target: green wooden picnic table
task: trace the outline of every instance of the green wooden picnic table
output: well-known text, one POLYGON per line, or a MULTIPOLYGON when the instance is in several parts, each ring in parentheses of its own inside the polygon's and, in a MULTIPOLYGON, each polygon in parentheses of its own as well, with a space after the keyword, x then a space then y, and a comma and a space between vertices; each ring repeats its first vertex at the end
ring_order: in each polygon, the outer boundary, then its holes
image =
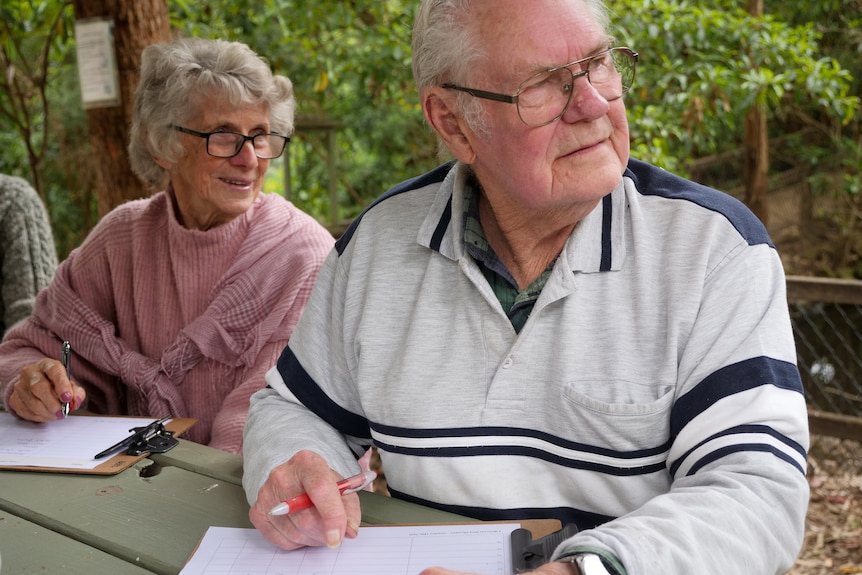
MULTIPOLYGON (((248 517, 249 506, 241 486, 242 460, 239 456, 180 439, 179 444, 169 452, 148 457, 116 475, 96 475, 23 471, 0 471, 0 574, 27 573, 53 573, 131 575, 151 573, 174 574, 180 571, 209 526, 251 527, 248 517)), ((368 492, 361 492, 364 524, 442 523, 467 520, 463 517, 368 492)))

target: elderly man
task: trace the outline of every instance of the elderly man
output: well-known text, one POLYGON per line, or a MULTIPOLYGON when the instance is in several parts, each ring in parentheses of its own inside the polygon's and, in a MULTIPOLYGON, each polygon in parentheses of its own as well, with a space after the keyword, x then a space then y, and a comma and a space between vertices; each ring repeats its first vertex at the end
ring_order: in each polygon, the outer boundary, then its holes
POLYGON ((249 517, 267 538, 283 548, 337 543, 356 534, 361 512, 356 495, 340 496, 334 480, 357 472, 356 458, 371 443, 378 447, 392 496, 481 519, 558 518, 579 528, 537 572, 633 575, 779 574, 791 567, 802 541, 808 493, 806 478, 807 418, 788 313, 782 264, 761 223, 734 199, 630 158, 624 97, 634 80, 637 53, 613 44, 601 0, 422 0, 414 30, 414 73, 426 119, 455 161, 394 188, 367 209, 339 241, 324 266, 304 315, 276 367, 267 374, 268 387, 254 396, 245 432, 245 489, 253 506, 249 517), (281 517, 266 513, 282 499, 307 491, 316 508, 281 517))

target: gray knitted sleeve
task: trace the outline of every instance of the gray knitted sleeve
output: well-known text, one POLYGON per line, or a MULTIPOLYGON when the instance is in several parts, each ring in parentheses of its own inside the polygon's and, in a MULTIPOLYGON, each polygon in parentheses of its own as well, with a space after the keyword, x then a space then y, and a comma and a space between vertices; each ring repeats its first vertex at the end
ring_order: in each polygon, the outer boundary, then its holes
POLYGON ((34 189, 22 178, 0 174, 0 333, 4 333, 13 324, 31 314, 36 294, 52 280, 57 264, 57 256, 47 212, 41 199, 34 189))

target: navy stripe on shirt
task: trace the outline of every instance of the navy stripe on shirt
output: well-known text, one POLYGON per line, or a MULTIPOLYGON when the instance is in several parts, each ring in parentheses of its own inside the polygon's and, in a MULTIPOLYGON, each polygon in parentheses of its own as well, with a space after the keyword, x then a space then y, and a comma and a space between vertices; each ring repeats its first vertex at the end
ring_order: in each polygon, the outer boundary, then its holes
POLYGON ((698 470, 709 463, 732 453, 757 451, 770 453, 792 465, 804 476, 807 472, 800 464, 787 454, 769 444, 753 443, 741 443, 722 447, 711 452, 702 458, 694 465, 691 468, 688 475, 694 474, 698 470))
POLYGON ((481 507, 443 504, 406 494, 390 486, 388 488, 392 497, 398 499, 484 521, 508 521, 528 519, 558 519, 563 525, 574 524, 581 530, 591 529, 615 518, 604 515, 567 507, 494 509, 481 507))
POLYGON ((612 194, 607 194, 603 199, 602 243, 601 250, 600 271, 610 271, 612 263, 612 245, 611 236, 613 216, 613 207, 612 194))
POLYGON ((566 468, 589 470, 615 476, 644 475, 666 471, 665 457, 671 444, 667 443, 648 449, 623 451, 571 441, 535 429, 503 427, 423 428, 418 429, 390 426, 372 422, 370 427, 376 434, 375 443, 381 450, 416 457, 443 458, 482 456, 488 455, 526 457, 547 461, 566 468), (435 440, 426 442, 426 446, 416 446, 414 439, 435 440), (495 437, 494 445, 484 441, 484 437, 495 437), (537 447, 534 440, 547 444, 547 448, 537 447), (464 444, 464 439, 475 439, 470 446, 464 444), (637 459, 653 459, 648 463, 641 463, 637 459), (595 456, 605 458, 605 462, 597 462, 595 456), (558 447, 570 452, 564 455, 558 447), (380 436, 387 436, 391 439, 384 441, 380 436), (456 440, 450 444, 449 437, 456 440))
POLYGON ((765 244, 775 248, 764 225, 742 202, 728 194, 691 181, 641 161, 630 159, 624 176, 631 178, 642 195, 654 195, 672 199, 686 200, 723 215, 750 245, 765 244))
POLYGON ((367 420, 363 417, 344 409, 327 396, 302 366, 288 345, 283 351, 277 363, 277 368, 283 380, 288 388, 301 403, 331 426, 344 434, 365 439, 370 439, 370 433, 367 420))
MULTIPOLYGON (((454 166, 456 162, 450 161, 422 175, 405 181, 398 184, 379 197, 366 208, 363 211, 360 215, 355 218, 348 228, 339 238, 335 244, 335 249, 340 256, 346 248, 365 214, 379 204, 389 198, 405 192, 411 191, 422 188, 431 184, 442 182, 454 166)), ((448 222, 441 222, 444 231, 448 222)), ((451 206, 448 212, 448 216, 451 217, 451 206)))
MULTIPOLYGON (((801 455, 804 460, 806 456, 806 452, 803 446, 772 428, 768 426, 759 424, 750 424, 732 427, 703 440, 683 454, 679 459, 668 466, 672 476, 675 476, 681 464, 696 450, 702 446, 718 438, 734 435, 752 435, 759 434, 773 438, 786 445, 801 455)), ((688 474, 689 476, 708 463, 717 459, 726 453, 745 451, 768 451, 791 464, 804 474, 806 470, 801 467, 798 462, 773 446, 765 443, 753 444, 749 442, 737 442, 730 446, 726 446, 709 453, 693 464, 688 474)))
POLYGON ((375 444, 383 451, 417 457, 450 458, 459 457, 488 456, 505 456, 526 457, 549 462, 564 468, 587 470, 613 476, 633 476, 646 475, 666 471, 665 461, 643 465, 630 466, 605 464, 555 454, 539 448, 520 445, 488 445, 437 447, 431 448, 401 447, 376 440, 375 444))
POLYGON ((800 375, 795 365, 787 362, 763 356, 759 356, 726 366, 710 374, 693 389, 678 399, 672 408, 671 423, 671 440, 675 439, 684 427, 693 419, 723 398, 764 385, 773 385, 780 388, 803 393, 803 388, 800 375))
MULTIPOLYGON (((406 428, 376 423, 371 423, 371 429, 380 434, 409 439, 453 438, 461 439, 466 438, 501 437, 524 438, 534 439, 569 450, 587 452, 592 454, 623 459, 633 459, 649 457, 664 453, 669 449, 669 443, 652 448, 625 452, 621 452, 605 447, 600 447, 572 441, 535 429, 495 426, 470 427, 466 428, 406 428)), ((512 444, 518 441, 513 439, 512 444)))

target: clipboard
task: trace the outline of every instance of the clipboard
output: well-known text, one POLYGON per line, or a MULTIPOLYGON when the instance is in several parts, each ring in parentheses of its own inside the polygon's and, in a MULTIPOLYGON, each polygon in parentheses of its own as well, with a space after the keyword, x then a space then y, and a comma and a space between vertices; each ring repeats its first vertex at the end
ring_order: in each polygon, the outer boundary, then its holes
MULTIPOLYGON (((533 570, 550 561, 551 556, 561 542, 576 534, 578 530, 574 524, 563 525, 559 519, 541 519, 499 520, 478 522, 484 524, 519 524, 520 528, 514 530, 510 537, 512 565, 515 574, 533 570)), ((398 526, 415 526, 440 525, 437 523, 399 523, 398 526)), ((475 525, 477 522, 447 522, 446 525, 475 525)), ((362 527, 386 527, 388 524, 374 524, 372 525, 362 525, 362 527)))
MULTIPOLYGON (((497 521, 482 521, 486 523, 509 524, 513 523, 520 524, 520 528, 514 530, 510 536, 512 567, 515 574, 533 570, 548 562, 559 544, 579 531, 574 524, 563 525, 559 519, 522 519, 510 521, 503 520, 497 521)), ((451 525, 459 525, 462 523, 447 523, 451 525)), ((474 523, 463 523, 463 525, 470 525, 474 523)))
MULTIPOLYGON (((79 475, 114 475, 123 471, 148 456, 150 452, 143 452, 138 455, 130 455, 124 449, 104 461, 94 468, 90 469, 85 469, 58 467, 6 465, 0 465, 0 471, 18 471, 74 474, 79 475)), ((195 424, 197 420, 193 418, 173 418, 163 426, 166 430, 172 432, 173 436, 177 437, 195 424)), ((146 425, 152 422, 154 418, 150 417, 141 417, 141 424, 146 425)), ((82 414, 74 416, 82 416, 86 417, 95 414, 82 414)), ((98 449, 99 445, 93 448, 98 449)))
MULTIPOLYGON (((512 566, 515 574, 533 570, 548 562, 559 544, 578 533, 577 527, 573 524, 567 524, 561 528, 549 532, 542 524, 535 525, 528 521, 521 521, 521 528, 513 531, 510 537, 512 558, 512 566)), ((557 521, 558 527, 561 522, 557 521)))
MULTIPOLYGON (((272 553, 285 553, 265 541, 259 531, 254 528, 242 528, 210 527, 197 544, 185 564, 180 573, 201 573, 205 571, 215 553, 224 553, 228 555, 238 553, 237 549, 243 549, 253 554, 253 559, 246 555, 244 560, 258 560, 265 561, 276 559, 272 553), (219 533, 210 539, 210 530, 220 530, 227 533, 219 533), (196 560, 196 556, 203 550, 203 557, 196 560), (205 539, 209 539, 206 548, 202 548, 205 539), (223 541, 228 545, 222 550, 223 541)), ((513 573, 522 573, 524 563, 517 558, 526 556, 522 554, 526 548, 516 541, 515 534, 519 532, 530 540, 531 533, 542 534, 539 539, 532 539, 531 543, 551 548, 543 557, 545 563, 553 551, 553 538, 567 536, 574 527, 570 525, 561 529, 559 519, 532 519, 528 520, 473 521, 436 523, 363 524, 360 530, 413 527, 438 527, 448 528, 483 526, 494 524, 521 525, 512 532, 510 537, 513 573)), ((299 572, 305 573, 314 571, 317 559, 308 560, 309 568, 303 562, 299 572)), ((380 539, 367 551, 372 555, 386 552, 385 548, 381 551, 380 539)), ((427 555, 434 545, 450 545, 451 543, 431 543, 432 547, 419 545, 420 553, 427 555)), ((333 572, 344 573, 344 562, 337 566, 329 565, 335 568, 333 572)), ((491 549, 490 554, 500 551, 499 547, 493 546, 482 548, 486 552, 491 549)), ((293 570, 298 564, 290 564, 284 572, 298 572, 293 570)), ((387 573, 393 572, 402 573, 399 563, 387 573)), ((447 541, 449 540, 432 534, 432 540, 447 541)), ((220 560, 225 561, 225 555, 220 555, 220 560)), ((324 552, 338 551, 324 549, 324 552)), ((305 549, 296 549, 297 553, 305 549)), ((386 538, 387 544, 392 540, 386 538)), ((477 550, 470 549, 471 554, 477 550)), ((399 560, 410 560, 403 557, 399 560)))

